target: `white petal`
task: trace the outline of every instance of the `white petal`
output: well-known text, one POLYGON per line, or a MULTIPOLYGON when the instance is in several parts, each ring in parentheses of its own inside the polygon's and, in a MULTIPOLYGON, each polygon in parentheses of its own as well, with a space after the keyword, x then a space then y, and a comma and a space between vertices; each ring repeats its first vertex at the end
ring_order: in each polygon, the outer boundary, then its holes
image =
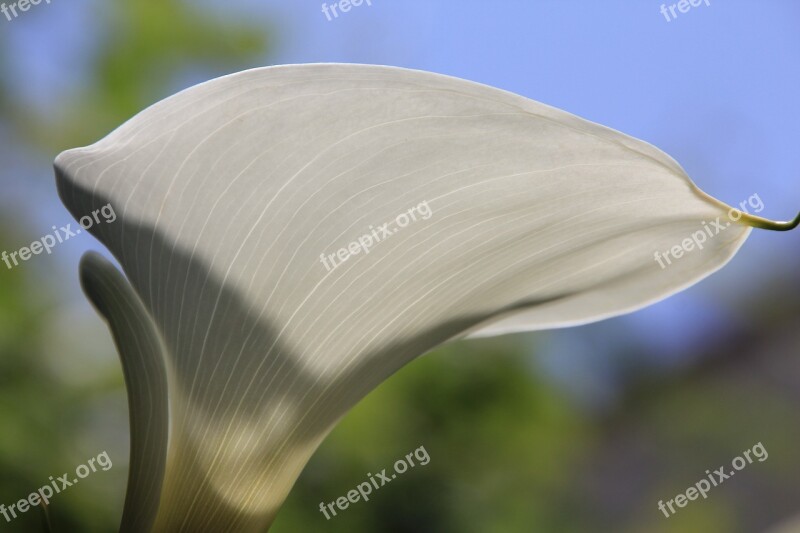
POLYGON ((81 265, 81 280, 85 292, 101 314, 107 319, 121 358, 128 396, 130 419, 131 444, 130 473, 120 533, 149 531, 155 520, 159 505, 167 454, 169 423, 168 391, 163 346, 159 334, 148 313, 128 283, 110 263, 97 254, 90 253, 85 256, 81 265))
POLYGON ((736 223, 662 270, 653 255, 676 246, 719 216, 725 225, 728 207, 700 192, 672 159, 648 144, 520 96, 454 78, 394 68, 346 65, 308 65, 256 69, 201 84, 151 107, 93 146, 61 153, 56 163, 60 193, 76 218, 110 202, 120 219, 93 229, 119 260, 165 341, 170 400, 170 452, 157 528, 175 530, 257 531, 270 522, 308 458, 339 418, 379 383, 415 357, 451 338, 579 324, 631 311, 686 287, 724 265, 744 242, 750 228, 736 223), (418 219, 328 271, 319 258, 336 252, 416 206, 418 219))

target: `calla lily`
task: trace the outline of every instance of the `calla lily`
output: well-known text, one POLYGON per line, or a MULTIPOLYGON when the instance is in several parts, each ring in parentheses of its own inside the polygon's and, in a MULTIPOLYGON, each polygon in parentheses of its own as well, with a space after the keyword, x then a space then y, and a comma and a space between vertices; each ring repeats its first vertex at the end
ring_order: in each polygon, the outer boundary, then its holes
POLYGON ((192 87, 149 108, 94 145, 61 153, 55 163, 60 196, 76 219, 110 202, 119 220, 91 229, 117 259, 125 275, 96 253, 85 257, 80 270, 85 292, 108 322, 120 353, 129 396, 132 448, 129 484, 121 531, 265 531, 314 450, 351 407, 402 366, 440 344, 456 338, 577 325, 633 311, 694 284, 731 260, 754 226, 788 230, 799 222, 777 223, 742 213, 721 233, 664 269, 654 260, 654 251, 668 250, 732 208, 700 192, 675 161, 651 145, 545 105, 497 89, 441 75, 388 67, 347 65, 299 65, 255 69, 192 87), (431 215, 411 217, 409 209, 425 205, 431 215))

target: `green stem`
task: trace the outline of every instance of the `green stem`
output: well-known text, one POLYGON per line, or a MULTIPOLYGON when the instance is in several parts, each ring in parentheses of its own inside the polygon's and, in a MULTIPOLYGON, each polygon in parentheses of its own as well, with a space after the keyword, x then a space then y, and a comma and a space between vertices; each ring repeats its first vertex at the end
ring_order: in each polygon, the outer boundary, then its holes
POLYGON ((800 213, 793 221, 786 221, 782 222, 774 221, 755 216, 745 214, 743 218, 744 222, 752 227, 768 230, 777 231, 787 231, 795 229, 800 223, 800 213))

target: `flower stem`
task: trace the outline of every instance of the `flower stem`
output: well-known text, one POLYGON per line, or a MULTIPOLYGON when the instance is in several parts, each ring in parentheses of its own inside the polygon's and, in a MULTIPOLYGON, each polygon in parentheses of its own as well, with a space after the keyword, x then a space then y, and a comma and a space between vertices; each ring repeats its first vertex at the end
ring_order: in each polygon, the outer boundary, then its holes
POLYGON ((800 214, 792 221, 783 221, 781 222, 750 215, 745 215, 742 220, 749 226, 762 229, 776 231, 787 231, 795 229, 800 223, 800 214))

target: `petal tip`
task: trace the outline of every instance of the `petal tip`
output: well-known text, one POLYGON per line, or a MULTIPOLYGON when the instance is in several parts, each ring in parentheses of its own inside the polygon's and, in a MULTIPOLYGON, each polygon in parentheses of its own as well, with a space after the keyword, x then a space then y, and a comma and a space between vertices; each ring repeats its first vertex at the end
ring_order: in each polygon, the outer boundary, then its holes
POLYGON ((800 213, 792 221, 774 221, 760 217, 750 216, 747 217, 747 222, 750 226, 762 229, 774 231, 789 231, 797 228, 800 224, 800 213))

